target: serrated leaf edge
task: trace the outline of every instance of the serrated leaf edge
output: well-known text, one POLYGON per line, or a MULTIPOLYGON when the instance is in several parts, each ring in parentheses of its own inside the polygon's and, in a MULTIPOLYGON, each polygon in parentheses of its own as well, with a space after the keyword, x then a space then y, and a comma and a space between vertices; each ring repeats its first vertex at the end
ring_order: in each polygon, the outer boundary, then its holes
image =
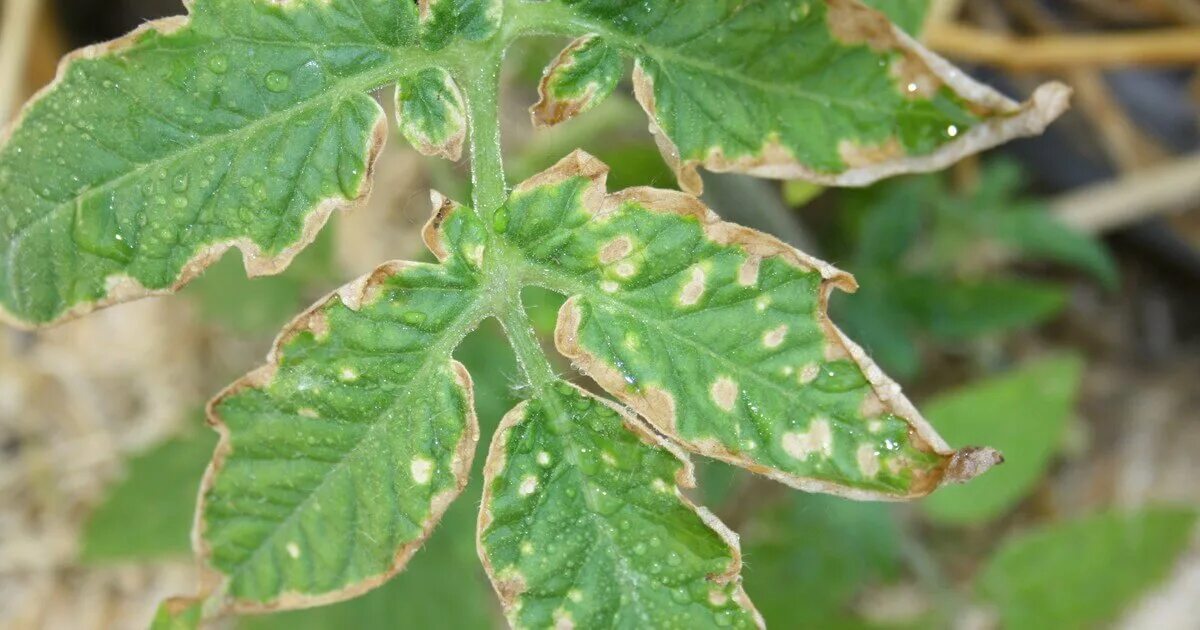
POLYGON ((874 28, 856 27, 870 33, 873 39, 861 41, 873 47, 899 51, 916 57, 939 80, 970 101, 1004 114, 984 121, 928 154, 885 159, 848 167, 842 172, 822 172, 803 165, 775 139, 769 139, 756 155, 727 159, 719 146, 712 147, 703 159, 683 158, 678 148, 658 123, 653 81, 644 68, 641 57, 635 61, 632 79, 635 97, 649 118, 649 128, 665 160, 675 173, 681 189, 698 196, 703 190, 703 182, 697 169, 700 165, 713 172, 735 172, 776 179, 799 179, 830 186, 863 187, 885 178, 905 173, 928 172, 943 169, 966 157, 1016 138, 1038 135, 1068 108, 1072 89, 1057 81, 1041 84, 1027 101, 1019 104, 954 67, 950 62, 929 50, 894 24, 882 13, 855 0, 824 0, 829 6, 831 20, 835 11, 852 12, 854 19, 869 20, 874 28))
MULTIPOLYGON (((365 204, 373 187, 375 164, 385 144, 388 130, 386 113, 373 98, 376 110, 376 119, 363 153, 366 157, 363 177, 358 194, 353 200, 335 196, 321 200, 305 217, 298 240, 271 257, 249 238, 241 237, 211 244, 196 254, 182 266, 174 282, 166 289, 148 289, 137 280, 125 274, 114 274, 106 278, 105 296, 97 300, 77 303, 46 322, 29 322, 10 312, 0 302, 0 322, 22 330, 34 330, 46 328, 74 320, 98 310, 139 299, 174 294, 200 275, 233 247, 241 251, 244 268, 249 277, 275 275, 285 270, 299 253, 313 242, 334 211, 351 211, 365 204)), ((190 25, 192 0, 185 0, 184 7, 188 15, 172 16, 146 22, 119 38, 79 48, 67 54, 59 61, 54 79, 27 101, 0 134, 0 149, 6 146, 15 130, 20 127, 29 111, 61 84, 74 61, 94 59, 130 48, 146 32, 156 31, 162 35, 169 35, 190 25)), ((285 7, 294 0, 282 0, 275 3, 285 7)))
MULTIPOLYGON (((245 389, 266 387, 272 381, 281 361, 282 347, 298 334, 307 331, 319 337, 328 333, 328 325, 321 311, 336 301, 356 312, 377 297, 380 283, 406 269, 420 264, 396 259, 385 263, 325 296, 287 324, 275 339, 267 356, 267 363, 248 373, 228 386, 206 404, 206 421, 219 435, 219 441, 200 485, 192 533, 192 546, 200 568, 200 594, 205 597, 219 592, 225 576, 210 564, 211 549, 204 537, 206 496, 213 487, 226 459, 232 451, 230 431, 215 409, 221 402, 245 389)), ((263 613, 327 605, 359 596, 379 586, 403 570, 415 552, 424 544, 450 505, 466 488, 480 432, 474 402, 473 382, 465 366, 450 358, 449 363, 466 401, 467 417, 463 434, 456 447, 452 464, 456 486, 432 497, 429 516, 422 524, 422 535, 396 549, 391 567, 385 572, 360 580, 341 589, 317 595, 286 592, 266 602, 232 599, 219 603, 220 611, 235 613, 263 613)))
MULTIPOLYGON (((766 628, 763 618, 745 592, 741 582, 742 558, 739 535, 729 528, 710 510, 691 501, 679 488, 691 489, 696 486, 694 463, 678 445, 662 436, 641 418, 622 406, 588 391, 572 383, 566 383, 581 394, 615 411, 621 419, 625 428, 633 433, 644 443, 670 452, 682 465, 676 474, 675 496, 700 518, 702 522, 725 542, 731 553, 731 562, 725 573, 709 577, 721 586, 737 582, 733 595, 740 606, 751 613, 759 629, 766 628)), ((476 532, 476 544, 478 556, 506 614, 510 613, 519 596, 527 589, 522 580, 501 577, 495 570, 488 556, 483 538, 493 519, 490 509, 493 482, 505 467, 507 441, 513 427, 524 421, 529 400, 524 400, 505 414, 495 432, 489 447, 483 473, 484 483, 476 532)))
POLYGON ((822 278, 818 312, 827 342, 826 359, 851 359, 870 383, 873 395, 866 403, 882 413, 893 413, 906 420, 914 434, 914 445, 944 456, 946 464, 927 479, 917 481, 906 496, 846 487, 828 481, 792 475, 755 463, 713 442, 688 441, 676 432, 674 404, 669 395, 650 387, 639 393, 629 391, 625 380, 616 369, 586 350, 577 340, 580 322, 579 295, 570 296, 560 309, 554 337, 557 350, 580 370, 647 420, 657 431, 695 453, 731 463, 804 491, 831 494, 851 499, 897 501, 924 496, 944 482, 965 482, 1003 461, 995 449, 968 447, 957 450, 951 448, 901 391, 901 386, 885 374, 860 346, 847 337, 828 317, 828 300, 834 288, 853 292, 857 287, 853 276, 823 261, 816 259, 765 233, 723 221, 696 197, 687 193, 644 187, 606 193, 607 164, 579 149, 555 165, 515 187, 514 194, 578 177, 589 179, 590 184, 581 196, 581 203, 594 219, 600 219, 630 200, 650 211, 698 219, 706 237, 717 245, 742 247, 749 255, 748 262, 774 256, 798 268, 818 272, 822 278))

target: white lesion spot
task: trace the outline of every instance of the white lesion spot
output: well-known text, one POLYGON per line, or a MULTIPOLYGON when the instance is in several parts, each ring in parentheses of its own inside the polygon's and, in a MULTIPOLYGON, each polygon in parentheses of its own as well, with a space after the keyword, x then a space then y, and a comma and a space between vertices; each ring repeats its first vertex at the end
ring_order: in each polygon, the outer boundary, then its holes
POLYGON ((758 256, 753 255, 749 255, 739 268, 738 273, 738 283, 743 286, 748 287, 754 286, 758 280, 759 271, 762 259, 758 256))
POLYGON ((785 338, 788 331, 788 327, 785 323, 766 331, 763 336, 762 341, 763 346, 767 348, 776 348, 782 343, 785 338))
POLYGON ((879 454, 873 444, 865 443, 860 445, 856 452, 856 458, 858 466, 865 477, 869 478, 873 478, 877 476, 880 470, 879 454))
POLYGON ((802 461, 815 452, 827 457, 833 456, 833 438, 829 421, 822 417, 816 417, 809 422, 808 430, 804 432, 788 432, 783 434, 781 441, 782 448, 791 456, 802 461))
POLYGON ((613 267, 614 273, 619 277, 627 279, 633 277, 637 271, 636 265, 630 261, 622 261, 613 267))
POLYGON ((623 345, 630 350, 635 350, 639 349, 641 345, 639 336, 635 333, 631 332, 627 332, 624 339, 623 345))
POLYGON ((876 419, 869 421, 867 425, 868 431, 874 434, 879 433, 883 428, 883 421, 876 419))
POLYGON ((574 630, 575 626, 571 613, 561 608, 555 610, 553 614, 554 626, 554 630, 574 630))
POLYGON ((706 273, 704 269, 699 266, 693 266, 691 272, 690 279, 683 287, 678 297, 679 304, 686 306, 691 306, 698 303, 706 288, 706 273))
POLYGON ((713 607, 721 607, 727 604, 729 599, 727 594, 723 591, 715 589, 711 589, 708 595, 708 600, 713 607))
POLYGON ((583 593, 578 589, 573 589, 568 592, 567 596, 569 600, 575 603, 580 603, 583 599, 583 593))
POLYGON ((360 375, 357 370, 349 366, 345 366, 340 369, 338 375, 339 380, 346 383, 357 381, 360 375))
POLYGON ((483 265, 485 250, 485 245, 478 245, 466 252, 468 260, 477 268, 481 268, 483 265))
POLYGON ((743 442, 743 449, 747 451, 755 450, 758 446, 757 442, 750 439, 748 439, 743 442))
POLYGON ((671 490, 670 484, 664 480, 660 478, 655 478, 651 484, 653 489, 658 492, 663 493, 669 493, 671 490))
POLYGON ((538 478, 533 475, 527 475, 522 480, 518 488, 518 491, 521 496, 528 496, 532 494, 536 491, 538 484, 538 478))
POLYGON ((728 377, 722 376, 714 381, 710 388, 710 395, 716 406, 727 412, 732 411, 739 391, 737 383, 728 377))
POLYGON ((632 240, 628 236, 622 235, 604 244, 600 249, 598 255, 599 259, 602 264, 607 265, 624 258, 632 252, 633 246, 632 240))
POLYGON ((616 282, 609 280, 605 280, 600 283, 600 287, 604 292, 609 293, 614 293, 618 291, 620 287, 616 282))
POLYGON ((755 300, 755 307, 756 311, 760 312, 764 312, 770 305, 772 301, 770 296, 765 295, 761 296, 755 300))
POLYGON ((550 466, 552 459, 549 453, 545 451, 540 451, 536 456, 536 461, 540 466, 545 467, 550 466))
POLYGON ((301 551, 297 543, 293 541, 286 543, 285 548, 289 556, 294 559, 298 559, 301 555, 301 551))
POLYGON ((617 462, 614 456, 610 453, 606 451, 601 452, 601 458, 604 463, 609 466, 615 466, 617 462))
POLYGON ((818 365, 814 363, 810 363, 803 366, 800 370, 798 377, 799 384, 803 385, 807 385, 817 378, 820 369, 818 365))
POLYGON ((431 481, 434 467, 433 461, 425 458, 417 457, 412 460, 410 467, 410 472, 413 479, 417 484, 426 485, 431 481))

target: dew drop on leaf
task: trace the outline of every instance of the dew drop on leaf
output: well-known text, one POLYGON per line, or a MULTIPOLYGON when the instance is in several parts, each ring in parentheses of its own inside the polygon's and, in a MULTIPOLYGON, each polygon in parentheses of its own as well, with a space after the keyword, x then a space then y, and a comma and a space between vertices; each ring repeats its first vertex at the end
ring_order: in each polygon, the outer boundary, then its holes
POLYGON ((265 85, 269 91, 278 93, 287 90, 290 85, 290 78, 286 73, 276 70, 268 73, 265 78, 265 85))
POLYGON ((229 64, 228 58, 223 55, 213 55, 208 62, 208 66, 211 71, 216 74, 223 74, 228 70, 229 64))

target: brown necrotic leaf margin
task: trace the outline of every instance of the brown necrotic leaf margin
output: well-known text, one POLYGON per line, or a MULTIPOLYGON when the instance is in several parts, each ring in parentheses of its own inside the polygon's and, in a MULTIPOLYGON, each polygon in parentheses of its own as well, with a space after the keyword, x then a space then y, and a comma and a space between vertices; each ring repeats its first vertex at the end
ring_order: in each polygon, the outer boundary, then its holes
POLYGON ((844 140, 837 148, 848 168, 840 172, 817 171, 798 162, 793 154, 774 137, 768 138, 756 155, 728 158, 717 145, 701 159, 684 156, 658 123, 654 85, 640 58, 635 61, 633 76, 634 96, 650 118, 649 128, 665 160, 676 174, 681 189, 698 196, 704 188, 697 166, 716 172, 735 172, 776 179, 800 179, 831 186, 861 187, 898 174, 941 170, 972 154, 978 153, 1016 138, 1039 135, 1069 107, 1071 89, 1058 81, 1039 85, 1028 101, 1017 103, 992 88, 975 80, 895 26, 884 14, 855 0, 823 0, 828 6, 827 18, 833 35, 847 44, 863 44, 878 52, 895 52, 901 55, 891 70, 902 93, 931 98, 940 86, 947 86, 969 102, 974 112, 987 118, 929 154, 906 156, 896 140, 867 148, 844 140))
MULTIPOLYGON (((629 413, 627 409, 571 383, 567 383, 582 395, 615 411, 621 419, 624 428, 635 434, 644 444, 670 452, 682 465, 676 474, 674 491, 677 498, 725 542, 730 551, 732 559, 726 572, 708 577, 715 583, 723 586, 736 581, 734 598, 742 608, 752 613, 759 628, 766 627, 761 615, 745 592, 741 582, 742 557, 738 534, 734 532, 706 507, 695 505, 681 489, 696 488, 694 465, 686 453, 675 444, 666 439, 640 418, 629 413)), ((507 441, 512 429, 523 421, 529 401, 523 401, 503 416, 491 442, 484 469, 484 485, 477 525, 476 542, 478 556, 506 613, 512 610, 528 586, 520 576, 501 576, 495 569, 486 551, 483 536, 493 519, 490 508, 493 482, 505 468, 507 441)))
MULTIPOLYGON (((206 405, 207 422, 219 433, 219 440, 200 486, 192 533, 192 546, 200 565, 201 573, 198 600, 220 593, 224 577, 210 562, 211 549, 204 537, 206 497, 232 450, 230 431, 216 410, 222 401, 246 389, 264 389, 272 382, 281 362, 283 346, 300 333, 308 331, 319 339, 330 333, 324 310, 339 303, 355 312, 378 297, 381 284, 416 263, 396 260, 387 262, 324 297, 285 326, 272 345, 266 364, 248 373, 227 387, 206 405)), ((300 593, 285 593, 267 602, 244 600, 221 600, 215 613, 262 613, 327 605, 359 596, 381 585, 403 570, 413 555, 425 542, 451 503, 466 487, 479 434, 479 426, 474 404, 473 381, 464 365, 451 358, 449 364, 467 403, 467 421, 463 435, 455 448, 453 467, 456 486, 433 497, 429 515, 421 525, 422 535, 396 549, 391 567, 386 571, 332 592, 315 595, 300 593)))
POLYGON ((633 188, 610 194, 606 192, 607 165, 583 151, 576 151, 552 167, 515 188, 514 194, 577 177, 589 179, 591 184, 582 195, 582 206, 596 221, 632 202, 649 211, 697 219, 709 240, 724 246, 736 246, 747 252, 747 267, 754 268, 763 258, 776 257, 799 269, 818 272, 822 278, 818 317, 826 338, 825 359, 830 360, 846 359, 857 364, 872 388, 862 407, 864 415, 894 414, 909 423, 911 438, 916 448, 942 456, 943 464, 929 475, 916 481, 907 496, 847 487, 823 480, 793 475, 758 464, 712 440, 690 441, 677 434, 675 403, 670 393, 651 387, 632 392, 616 367, 599 359, 580 344, 578 335, 581 322, 580 295, 571 296, 560 309, 555 332, 555 347, 580 370, 647 420, 655 429, 692 452, 734 464, 804 491, 825 493, 860 500, 905 500, 924 496, 944 483, 962 483, 1004 461, 1000 453, 990 448, 967 447, 957 450, 950 447, 901 391, 901 387, 890 377, 828 318, 828 298, 835 288, 851 292, 858 288, 852 275, 803 253, 772 236, 742 226, 721 221, 717 215, 691 194, 645 187, 633 188))
MULTIPOLYGON (((284 271, 298 254, 312 243, 335 210, 350 211, 365 204, 372 189, 376 162, 385 144, 388 129, 385 111, 376 103, 376 118, 363 152, 366 156, 363 180, 356 198, 332 197, 323 199, 307 214, 297 241, 273 255, 268 255, 248 237, 242 237, 208 245, 184 264, 174 282, 165 289, 149 289, 136 279, 124 274, 113 274, 106 279, 105 296, 97 300, 78 303, 51 320, 43 323, 31 323, 16 316, 0 305, 0 322, 24 330, 32 330, 61 324, 107 307, 144 298, 174 294, 200 275, 232 248, 237 248, 242 254, 244 268, 249 277, 274 275, 284 271)), ((63 82, 74 61, 93 59, 121 52, 137 43, 147 31, 169 35, 187 26, 191 16, 172 16, 147 22, 120 38, 74 50, 60 60, 53 80, 37 92, 21 109, 0 134, 0 147, 4 147, 31 109, 63 82)), ((190 13, 192 0, 185 0, 184 7, 190 13)), ((277 0, 278 4, 285 6, 292 0, 277 0)))

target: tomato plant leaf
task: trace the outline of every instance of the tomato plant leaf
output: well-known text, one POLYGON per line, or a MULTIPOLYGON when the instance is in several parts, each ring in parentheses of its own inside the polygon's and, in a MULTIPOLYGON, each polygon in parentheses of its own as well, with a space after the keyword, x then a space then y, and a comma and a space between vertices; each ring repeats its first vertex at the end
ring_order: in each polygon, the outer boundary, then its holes
POLYGON ((634 93, 651 119, 651 128, 685 191, 698 193, 702 186, 696 167, 840 185, 862 185, 901 172, 937 170, 971 154, 1018 136, 1038 134, 1066 109, 1070 89, 1056 82, 1042 86, 1022 105, 971 79, 893 25, 885 15, 854 0, 745 3, 739 0, 621 3, 598 0, 558 0, 569 9, 563 19, 574 19, 635 59, 634 93))
POLYGON ((340 289, 293 321, 279 336, 266 366, 243 377, 210 403, 210 419, 222 436, 203 486, 198 520, 199 552, 224 578, 231 609, 248 611, 327 603, 365 592, 397 572, 429 534, 449 503, 464 487, 478 434, 469 378, 461 364, 451 359, 451 351, 483 317, 472 265, 442 243, 442 234, 470 235, 470 213, 451 213, 451 203, 442 203, 438 224, 425 232, 434 250, 444 254, 442 265, 390 262, 340 289))
POLYGON ((1065 356, 1035 362, 1012 373, 971 385, 964 389, 941 396, 924 405, 925 413, 933 425, 949 440, 957 442, 977 442, 992 445, 1009 455, 1004 466, 971 484, 970 488, 950 487, 927 498, 921 503, 925 513, 937 521, 955 524, 976 523, 998 517, 1024 497, 1044 475, 1052 458, 1061 446, 1082 375, 1082 362, 1078 357, 1065 356))
POLYGON ((589 35, 580 38, 568 45, 547 68, 539 85, 539 100, 531 109, 531 115, 535 126, 551 126, 565 121, 596 106, 612 93, 622 77, 624 65, 618 50, 610 46, 598 37, 589 35))
POLYGON ((943 481, 967 479, 999 460, 991 449, 952 451, 891 382, 826 316, 826 303, 833 288, 855 289, 854 278, 765 234, 721 221, 692 195, 639 187, 605 195, 606 166, 585 153, 578 152, 515 188, 508 203, 495 213, 506 242, 522 251, 530 281, 571 296, 560 311, 556 335, 557 348, 606 389, 689 450, 733 463, 805 490, 829 492, 860 498, 896 498, 926 495, 943 481))
POLYGON ((401 131, 414 148, 424 155, 439 156, 455 162, 460 158, 467 131, 464 99, 458 86, 448 72, 439 68, 427 68, 413 75, 398 79, 395 93, 396 109, 401 131))
POLYGON ((977 587, 983 596, 998 605, 1005 627, 1039 630, 1093 627, 1102 622, 1109 621, 1140 594, 1165 577, 1181 552, 1186 549, 1196 527, 1197 515, 1194 509, 1155 507, 1131 513, 1111 512, 1039 528, 1008 541, 993 555, 978 578, 977 587))
POLYGON ((480 554, 513 627, 712 627, 753 627, 762 623, 740 585, 737 537, 705 509, 694 506, 678 489, 693 486, 691 465, 644 425, 614 406, 564 382, 541 391, 506 415, 491 446, 485 471, 485 489, 479 529, 480 554))

